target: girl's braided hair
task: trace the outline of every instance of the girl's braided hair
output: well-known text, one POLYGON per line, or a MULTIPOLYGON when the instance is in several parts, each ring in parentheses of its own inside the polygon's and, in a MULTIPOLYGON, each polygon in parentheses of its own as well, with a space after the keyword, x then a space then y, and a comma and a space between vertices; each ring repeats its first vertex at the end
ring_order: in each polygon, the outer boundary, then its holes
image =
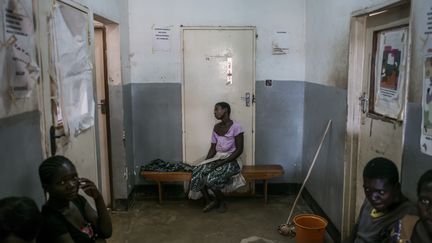
POLYGON ((417 195, 421 194, 420 193, 420 191, 423 185, 428 183, 432 182, 432 170, 429 170, 425 172, 420 178, 417 185, 417 195))
POLYGON ((65 164, 69 165, 74 168, 76 168, 75 167, 71 161, 67 158, 63 156, 59 155, 55 155, 55 156, 50 157, 43 161, 39 167, 39 175, 42 186, 51 184, 53 181, 56 172, 58 168, 59 168, 65 164))

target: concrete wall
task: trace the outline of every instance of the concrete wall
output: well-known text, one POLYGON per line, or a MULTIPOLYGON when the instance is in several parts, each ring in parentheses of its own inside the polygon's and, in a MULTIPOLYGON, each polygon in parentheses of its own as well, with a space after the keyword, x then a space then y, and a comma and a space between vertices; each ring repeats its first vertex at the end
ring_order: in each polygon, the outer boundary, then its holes
POLYGON ((11 196, 26 196, 34 199, 40 206, 44 201, 43 191, 39 181, 38 168, 43 156, 41 144, 40 123, 40 115, 38 111, 33 111, 6 118, 0 119, 0 147, 2 152, 0 154, 0 182, 2 186, 0 188, 0 198, 11 196))
POLYGON ((125 172, 124 176, 126 176, 128 183, 128 191, 133 189, 135 185, 134 164, 134 135, 133 126, 134 126, 133 122, 132 101, 132 84, 130 83, 123 86, 123 91, 124 113, 124 126, 125 142, 124 140, 125 145, 126 159, 127 167, 125 167, 129 170, 125 172))
POLYGON ((405 130, 405 134, 404 149, 402 167, 402 187, 403 191, 411 200, 416 201, 417 197, 416 193, 417 183, 421 175, 428 170, 432 168, 432 156, 424 154, 420 151, 420 140, 422 113, 421 98, 422 100, 423 73, 424 67, 423 60, 423 56, 428 49, 432 48, 432 39, 430 34, 428 39, 425 34, 426 28, 427 17, 426 13, 432 9, 432 2, 425 0, 411 1, 412 15, 412 45, 410 73, 409 96, 408 98, 410 102, 407 107, 405 130))
POLYGON ((428 170, 432 169, 432 157, 422 153, 420 150, 420 140, 422 113, 422 108, 420 104, 414 103, 409 103, 408 105, 405 135, 405 141, 403 157, 402 172, 402 189, 403 193, 413 201, 417 201, 417 183, 421 175, 428 170))
POLYGON ((411 58, 410 73, 409 94, 408 96, 409 102, 417 103, 421 104, 423 81, 423 72, 424 66, 423 61, 423 57, 425 53, 428 49, 432 48, 432 38, 431 33, 428 38, 424 33, 427 29, 426 25, 427 21, 427 17, 426 13, 431 10, 432 4, 427 0, 417 0, 411 2, 412 16, 412 45, 411 58))
POLYGON ((228 0, 214 1, 187 0, 183 1, 170 0, 166 1, 148 0, 129 0, 130 26, 130 42, 132 83, 182 82, 181 29, 180 25, 189 26, 256 26, 258 34, 256 56, 256 79, 261 80, 269 79, 284 80, 304 80, 304 24, 305 2, 301 0, 276 0, 269 2, 257 0, 240 0, 232 1, 228 0), (152 26, 170 26, 172 30, 171 51, 163 53, 152 53, 152 26), (288 55, 278 56, 271 56, 272 32, 279 29, 288 30, 290 35, 289 45, 290 49, 288 55))
POLYGON ((304 122, 303 117, 304 109, 305 83, 296 81, 273 81, 273 86, 265 86, 265 81, 257 81, 256 86, 256 111, 255 164, 282 164, 285 172, 284 177, 274 180, 280 182, 298 183, 301 179, 303 140, 303 126, 304 122))
POLYGON ((347 105, 346 100, 346 90, 312 83, 306 83, 305 88, 305 97, 303 125, 303 150, 302 179, 305 178, 319 145, 322 136, 326 128, 328 121, 332 119, 332 124, 323 145, 309 180, 306 185, 307 189, 312 196, 339 230, 341 230, 342 216, 343 187, 344 175, 344 152, 346 128, 347 105))
POLYGON ((349 1, 333 0, 322 1, 320 0, 306 0, 306 10, 305 17, 306 21, 305 42, 305 79, 309 82, 324 84, 346 89, 348 80, 348 68, 349 36, 351 12, 386 1, 384 0, 353 0, 349 1))
POLYGON ((155 159, 161 159, 167 161, 182 161, 182 131, 181 98, 181 85, 178 83, 173 84, 161 83, 139 83, 141 84, 131 83, 132 97, 132 112, 133 154, 135 181, 137 184, 144 181, 139 175, 140 167, 155 159))

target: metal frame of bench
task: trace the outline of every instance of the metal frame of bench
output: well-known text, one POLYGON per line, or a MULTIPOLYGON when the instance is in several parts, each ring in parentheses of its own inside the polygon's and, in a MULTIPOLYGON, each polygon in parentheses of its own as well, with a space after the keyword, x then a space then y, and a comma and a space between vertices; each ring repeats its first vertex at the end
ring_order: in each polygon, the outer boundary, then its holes
MULTIPOLYGON (((277 177, 282 176, 284 173, 283 167, 280 165, 274 165, 244 165, 242 170, 242 174, 246 181, 255 183, 256 180, 263 180, 264 184, 264 203, 267 204, 268 200, 267 192, 268 186, 268 180, 277 177)), ((162 193, 163 191, 162 186, 162 182, 183 182, 190 181, 191 177, 191 172, 163 172, 145 171, 141 171, 140 175, 147 179, 153 180, 157 182, 158 187, 159 199, 159 203, 162 203, 162 193)), ((255 193, 255 191, 252 192, 255 193)))

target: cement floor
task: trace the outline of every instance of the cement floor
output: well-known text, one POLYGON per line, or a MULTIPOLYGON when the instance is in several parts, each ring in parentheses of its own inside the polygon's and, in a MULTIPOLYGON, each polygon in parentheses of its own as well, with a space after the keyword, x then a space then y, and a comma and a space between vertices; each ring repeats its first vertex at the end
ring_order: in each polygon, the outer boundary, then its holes
MULTIPOLYGON (((247 240, 242 242, 266 243, 295 242, 295 240, 281 235, 277 232, 277 226, 285 222, 292 204, 295 198, 290 196, 271 196, 267 205, 262 204, 264 199, 252 197, 228 198, 228 211, 224 213, 213 211, 206 213, 201 212, 202 202, 183 199, 168 199, 161 205, 154 200, 149 199, 136 201, 131 209, 126 212, 113 212, 112 216, 114 231, 112 238, 107 241, 113 243, 121 242, 128 243, 163 243, 167 242, 180 243, 239 243, 244 239, 256 237, 254 241, 247 240)), ((310 213, 310 210, 301 199, 296 208, 295 214, 302 213, 310 213)))

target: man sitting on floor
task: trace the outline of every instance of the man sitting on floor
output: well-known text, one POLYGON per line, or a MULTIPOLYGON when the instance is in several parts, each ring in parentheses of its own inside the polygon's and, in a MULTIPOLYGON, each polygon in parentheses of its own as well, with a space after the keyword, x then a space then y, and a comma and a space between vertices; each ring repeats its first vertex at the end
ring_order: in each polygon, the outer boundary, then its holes
POLYGON ((407 214, 416 212, 414 205, 402 194, 399 179, 398 169, 392 161, 384 158, 373 158, 365 167, 363 173, 363 186, 366 198, 363 203, 357 223, 354 228, 354 230, 349 242, 362 243, 388 242, 391 232, 393 224, 407 214))

